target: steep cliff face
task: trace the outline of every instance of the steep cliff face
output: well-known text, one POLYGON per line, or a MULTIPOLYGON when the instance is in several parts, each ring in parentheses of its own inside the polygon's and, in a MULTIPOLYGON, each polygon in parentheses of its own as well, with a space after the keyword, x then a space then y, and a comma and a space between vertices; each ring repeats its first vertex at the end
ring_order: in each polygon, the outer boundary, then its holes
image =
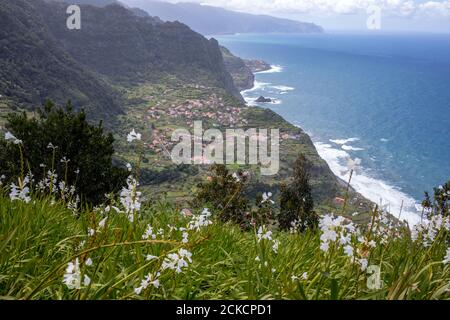
POLYGON ((70 98, 75 106, 82 106, 94 114, 103 113, 106 119, 110 114, 116 114, 121 112, 117 95, 111 87, 97 75, 76 61, 60 46, 58 41, 53 36, 47 24, 47 18, 43 15, 41 9, 46 4, 39 0, 33 1, 16 0, 12 1, 1 1, 0 9, 0 94, 11 103, 29 108, 41 104, 44 99, 50 98, 59 103, 64 103, 70 98))
POLYGON ((16 0, 0 2, 0 94, 9 99, 10 103, 20 105, 29 108, 41 104, 44 99, 49 98, 60 104, 71 99, 76 108, 82 106, 90 111, 93 116, 101 116, 105 119, 121 112, 119 94, 110 85, 116 83, 128 85, 144 81, 156 81, 168 75, 175 76, 183 80, 225 89, 236 97, 241 99, 239 92, 225 68, 218 44, 214 39, 209 40, 180 23, 164 23, 157 18, 141 16, 119 5, 109 5, 103 8, 86 5, 81 5, 81 30, 69 30, 66 26, 67 12, 67 3, 37 0, 16 0))
POLYGON ((225 47, 222 46, 220 47, 222 54, 226 70, 230 73, 233 79, 235 86, 241 91, 252 88, 254 85, 254 79, 255 81, 254 73, 257 72, 268 70, 272 67, 267 62, 260 60, 253 60, 243 59, 234 55, 225 47))
POLYGON ((152 80, 157 80, 168 74, 175 75, 179 78, 225 89, 237 97, 240 97, 238 90, 234 87, 231 77, 225 69, 217 41, 213 39, 209 40, 194 32, 184 24, 177 22, 170 22, 162 23, 158 18, 139 16, 122 6, 113 4, 102 8, 82 5, 82 29, 75 32, 59 26, 66 24, 65 5, 45 6, 45 13, 49 21, 49 26, 55 38, 59 40, 63 47, 74 59, 93 70, 116 81, 123 82, 134 82, 152 80))

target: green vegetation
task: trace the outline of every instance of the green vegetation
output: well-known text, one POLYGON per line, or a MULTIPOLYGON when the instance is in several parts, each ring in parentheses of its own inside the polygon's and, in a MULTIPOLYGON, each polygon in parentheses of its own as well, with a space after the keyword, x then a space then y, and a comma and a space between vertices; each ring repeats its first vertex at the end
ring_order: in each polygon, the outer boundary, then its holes
MULTIPOLYGON (((40 181, 46 179, 52 181, 62 176, 63 185, 52 185, 53 192, 62 191, 67 188, 74 187, 85 202, 97 204, 104 200, 104 193, 117 192, 126 182, 127 171, 113 166, 112 162, 114 137, 105 133, 101 123, 94 125, 88 123, 84 112, 74 113, 69 102, 64 109, 56 108, 52 102, 47 101, 42 109, 38 109, 38 116, 30 118, 26 113, 13 113, 8 116, 6 127, 11 131, 15 138, 21 141, 18 145, 12 144, 0 139, 0 172, 8 178, 7 182, 13 182, 12 177, 19 177, 23 180, 27 174, 33 173, 28 179, 40 181)), ((44 190, 48 187, 41 184, 40 189, 44 190)))
POLYGON ((408 230, 403 228, 398 231, 387 229, 382 233, 375 232, 380 226, 377 222, 362 236, 375 242, 375 247, 355 243, 355 254, 366 257, 368 265, 381 266, 381 289, 368 289, 371 275, 361 269, 357 259, 348 257, 338 243, 326 253, 319 249, 320 244, 319 233, 294 233, 276 232, 258 242, 258 227, 247 232, 234 225, 220 222, 213 213, 212 224, 188 232, 188 243, 183 243, 183 231, 174 228, 187 227, 193 217, 183 217, 177 209, 165 202, 152 204, 142 208, 139 219, 132 224, 124 215, 112 210, 108 212, 105 206, 95 211, 87 210, 76 216, 60 202, 54 204, 49 197, 26 203, 0 196, 0 203, 0 294, 1 298, 34 299, 327 299, 448 299, 450 275, 448 263, 443 264, 446 248, 444 228, 439 232, 431 246, 425 247, 420 240, 412 241, 408 230), (193 254, 183 259, 187 264, 180 273, 162 265, 169 254, 178 252, 182 248, 193 254), (79 263, 80 289, 71 289, 63 282, 65 273, 77 285, 77 273, 67 269, 70 262, 75 263, 79 263), (143 239, 149 224, 154 229, 155 239, 143 239), (150 274, 149 284, 141 281, 150 274), (137 294, 136 289, 144 285, 148 285, 137 294), (273 247, 278 242, 276 253, 273 247), (160 283, 151 283, 157 278, 160 283))
POLYGON ((302 154, 296 161, 294 167, 294 175, 293 180, 290 185, 281 185, 280 206, 280 227, 283 229, 288 229, 295 225, 299 228, 299 231, 303 231, 307 229, 313 229, 317 227, 318 219, 317 214, 313 211, 314 205, 309 182, 308 163, 306 159, 302 154))
MULTIPOLYGON (((215 207, 211 197, 204 209, 198 202, 198 210, 181 209, 166 201, 144 201, 136 177, 140 177, 141 156, 119 195, 106 195, 103 203, 93 208, 85 205, 73 205, 74 193, 52 192, 52 184, 59 185, 57 180, 45 180, 34 185, 30 175, 18 179, 19 183, 4 184, 5 176, 0 177, 0 295, 3 299, 299 299, 448 299, 450 287, 450 254, 449 243, 450 215, 448 203, 450 199, 449 183, 435 190, 435 199, 426 210, 426 221, 412 228, 374 207, 369 224, 358 226, 348 219, 330 214, 321 215, 318 228, 306 229, 293 224, 288 233, 256 218, 243 229, 239 219, 235 219, 229 205, 235 198, 244 201, 238 194, 245 176, 243 172, 231 175, 222 166, 216 167, 216 176, 203 184, 200 194, 221 196, 228 202, 215 207), (41 183, 51 187, 43 192, 38 187, 41 183)), ((258 213, 271 211, 274 204, 266 192, 258 206, 258 213)), ((126 139, 142 151, 142 136, 134 131, 126 139)), ((7 133, 7 141, 13 147, 22 149, 24 142, 7 133)), ((305 174, 297 168, 298 177, 305 174)), ((304 159, 300 158, 298 164, 304 165, 304 159)))

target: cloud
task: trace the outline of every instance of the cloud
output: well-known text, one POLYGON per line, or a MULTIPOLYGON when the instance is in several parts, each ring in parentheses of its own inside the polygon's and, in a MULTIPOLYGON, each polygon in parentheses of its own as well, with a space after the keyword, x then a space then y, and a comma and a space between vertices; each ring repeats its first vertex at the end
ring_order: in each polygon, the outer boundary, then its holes
POLYGON ((448 1, 437 2, 439 1, 430 1, 420 4, 419 7, 421 13, 432 17, 437 16, 450 17, 450 0, 446 0, 448 1))

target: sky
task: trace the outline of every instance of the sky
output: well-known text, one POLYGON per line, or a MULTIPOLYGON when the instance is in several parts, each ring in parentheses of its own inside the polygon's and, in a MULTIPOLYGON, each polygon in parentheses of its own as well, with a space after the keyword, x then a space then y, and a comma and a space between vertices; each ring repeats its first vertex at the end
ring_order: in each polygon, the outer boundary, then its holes
MULTIPOLYGON (((257 14, 265 14, 297 20, 311 22, 321 25, 328 31, 359 31, 364 32, 368 31, 367 22, 374 13, 373 8, 379 8, 379 20, 380 32, 423 32, 450 33, 450 0, 319 0, 183 0, 183 2, 193 2, 226 8, 231 10, 257 14)), ((129 5, 136 6, 143 2, 150 2, 155 0, 121 0, 129 5)), ((180 2, 180 0, 159 0, 173 3, 180 2)))

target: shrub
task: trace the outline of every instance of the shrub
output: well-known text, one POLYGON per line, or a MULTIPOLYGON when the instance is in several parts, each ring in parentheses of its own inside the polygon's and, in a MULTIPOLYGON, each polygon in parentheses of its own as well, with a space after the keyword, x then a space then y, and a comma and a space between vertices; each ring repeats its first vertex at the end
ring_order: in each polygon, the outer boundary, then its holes
POLYGON ((298 230, 303 231, 306 229, 311 229, 316 227, 318 222, 318 217, 314 210, 314 205, 309 182, 308 163, 306 159, 303 155, 300 155, 294 165, 294 174, 293 181, 288 185, 283 184, 280 189, 280 211, 278 217, 279 224, 281 229, 288 229, 292 227, 292 224, 296 224, 298 230))
POLYGON ((127 172, 112 165, 113 147, 114 139, 111 134, 105 134, 101 122, 96 125, 88 124, 85 112, 74 113, 69 100, 64 109, 58 108, 48 100, 38 112, 37 117, 30 118, 24 113, 8 115, 6 128, 16 137, 23 141, 19 148, 15 145, 0 139, 0 173, 12 180, 15 177, 24 175, 24 171, 32 172, 38 180, 46 178, 48 170, 54 172, 68 185, 75 186, 77 193, 90 203, 97 204, 104 199, 104 194, 118 191, 125 183, 127 172))

